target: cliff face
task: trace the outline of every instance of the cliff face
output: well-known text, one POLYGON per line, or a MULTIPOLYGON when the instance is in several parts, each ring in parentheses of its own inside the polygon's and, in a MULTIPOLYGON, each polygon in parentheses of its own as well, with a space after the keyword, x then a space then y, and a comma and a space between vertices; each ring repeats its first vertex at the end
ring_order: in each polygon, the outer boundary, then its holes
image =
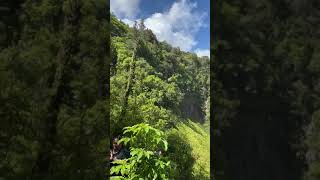
POLYGON ((204 123, 205 119, 205 114, 202 108, 203 104, 205 103, 203 102, 199 102, 199 100, 197 97, 190 95, 186 95, 182 100, 182 101, 180 106, 182 114, 183 114, 184 118, 189 118, 195 121, 197 121, 201 123, 204 123))

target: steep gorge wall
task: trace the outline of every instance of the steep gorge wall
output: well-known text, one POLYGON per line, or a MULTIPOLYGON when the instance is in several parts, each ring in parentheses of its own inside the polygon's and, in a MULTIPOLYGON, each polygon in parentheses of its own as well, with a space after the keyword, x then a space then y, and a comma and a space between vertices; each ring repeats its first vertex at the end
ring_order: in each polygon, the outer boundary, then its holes
POLYGON ((181 111, 184 117, 184 118, 188 118, 201 123, 204 123, 205 115, 205 114, 202 107, 204 103, 200 101, 199 100, 196 96, 188 95, 186 95, 183 99, 180 105, 181 111))

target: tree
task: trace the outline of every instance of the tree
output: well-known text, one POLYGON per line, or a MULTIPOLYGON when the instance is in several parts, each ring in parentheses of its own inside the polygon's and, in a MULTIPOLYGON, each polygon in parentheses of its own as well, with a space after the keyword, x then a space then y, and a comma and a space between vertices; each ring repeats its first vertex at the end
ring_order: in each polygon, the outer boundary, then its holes
POLYGON ((161 131, 152 127, 147 124, 141 123, 143 124, 138 124, 131 127, 126 127, 124 133, 125 137, 124 137, 118 142, 130 145, 130 151, 131 157, 127 159, 121 160, 117 160, 113 163, 117 165, 111 168, 111 174, 117 174, 121 173, 123 179, 133 179, 131 180, 140 179, 169 179, 170 171, 170 161, 167 161, 165 157, 164 158, 162 154, 168 149, 168 144, 164 136, 164 132, 161 131))

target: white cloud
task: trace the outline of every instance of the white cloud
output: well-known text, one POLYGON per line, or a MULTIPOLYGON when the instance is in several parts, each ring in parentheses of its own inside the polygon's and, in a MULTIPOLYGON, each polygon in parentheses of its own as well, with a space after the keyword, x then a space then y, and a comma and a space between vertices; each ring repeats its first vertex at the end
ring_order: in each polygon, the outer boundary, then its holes
POLYGON ((121 21, 125 23, 131 27, 133 27, 135 22, 134 21, 134 20, 127 19, 125 18, 126 19, 121 19, 121 21))
POLYGON ((139 6, 140 0, 111 0, 110 4, 111 12, 112 12, 119 18, 135 18, 136 16, 139 12, 139 6))
POLYGON ((210 50, 208 49, 197 49, 194 51, 197 55, 197 56, 201 57, 206 56, 210 58, 210 50))
MULTIPOLYGON (((145 26, 149 29, 151 29, 158 39, 160 41, 165 41, 175 47, 179 47, 182 51, 190 51, 196 46, 198 42, 196 40, 195 35, 199 32, 200 28, 208 26, 204 23, 204 19, 207 14, 194 11, 198 4, 192 3, 187 0, 180 0, 174 3, 173 3, 169 10, 165 11, 161 13, 154 13, 149 17, 145 19, 145 26)), ((127 15, 123 15, 122 10, 118 10, 121 8, 124 9, 128 9, 129 4, 135 4, 135 7, 131 10, 133 13, 133 9, 138 9, 139 0, 111 0, 111 9, 115 9, 116 15, 119 18, 125 23, 132 27, 134 25, 134 21, 139 21, 139 19, 137 18, 128 11, 127 15), (135 1, 135 3, 131 2, 135 1)))
POLYGON ((194 3, 191 3, 186 0, 181 0, 174 3, 168 11, 161 13, 156 13, 145 19, 145 26, 153 31, 157 37, 161 41, 165 41, 175 47, 179 47, 185 51, 189 51, 198 43, 195 39, 195 35, 200 29, 200 28, 204 26, 203 19, 204 21, 205 14, 196 12, 194 10, 198 4, 194 3))

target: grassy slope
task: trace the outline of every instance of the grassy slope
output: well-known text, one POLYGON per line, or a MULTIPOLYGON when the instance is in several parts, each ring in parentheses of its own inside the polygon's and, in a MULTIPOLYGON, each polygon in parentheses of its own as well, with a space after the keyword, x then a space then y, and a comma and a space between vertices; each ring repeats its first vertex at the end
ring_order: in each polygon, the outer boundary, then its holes
POLYGON ((196 179, 199 179, 196 177, 201 177, 207 179, 211 178, 210 177, 210 137, 209 133, 205 131, 203 127, 199 124, 191 121, 189 121, 185 123, 180 123, 178 126, 178 131, 190 144, 192 148, 192 156, 196 159, 195 163, 193 167, 193 174, 196 179))

